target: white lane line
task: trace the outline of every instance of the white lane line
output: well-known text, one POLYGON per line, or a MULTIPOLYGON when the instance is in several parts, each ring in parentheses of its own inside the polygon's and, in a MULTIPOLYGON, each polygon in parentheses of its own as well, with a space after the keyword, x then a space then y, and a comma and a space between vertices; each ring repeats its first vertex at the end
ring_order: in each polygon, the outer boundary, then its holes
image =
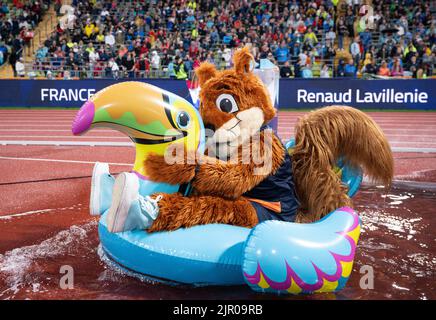
MULTIPOLYGON (((52 162, 69 163, 90 164, 94 164, 97 162, 95 161, 88 161, 74 160, 54 159, 38 158, 18 157, 10 157, 0 156, 0 159, 6 160, 10 160, 31 161, 35 161, 52 162)), ((111 165, 124 166, 128 166, 132 167, 133 165, 134 164, 124 163, 120 163, 110 162, 107 164, 111 165)))
POLYGON ((436 148, 426 147, 391 147, 391 150, 394 152, 415 153, 436 153, 436 148))
POLYGON ((28 141, 22 140, 0 140, 0 145, 35 145, 58 146, 109 146, 126 147, 130 147, 134 146, 133 142, 116 142, 94 141, 36 141, 26 140, 28 141))
POLYGON ((56 209, 43 209, 41 210, 37 210, 25 212, 24 213, 10 214, 0 216, 0 220, 9 220, 13 218, 25 216, 31 215, 33 214, 46 213, 54 211, 56 209))
POLYGON ((388 138, 389 143, 394 144, 396 143, 401 144, 436 144, 436 142, 417 141, 412 141, 414 140, 409 141, 405 141, 389 140, 388 138))

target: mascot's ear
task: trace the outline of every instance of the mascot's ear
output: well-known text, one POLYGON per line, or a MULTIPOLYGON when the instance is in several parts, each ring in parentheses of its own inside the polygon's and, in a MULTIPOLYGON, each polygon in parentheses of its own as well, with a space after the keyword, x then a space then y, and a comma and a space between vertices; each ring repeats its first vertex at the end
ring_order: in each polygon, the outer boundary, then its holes
POLYGON ((216 68, 215 67, 212 63, 207 62, 203 62, 195 69, 195 73, 198 79, 200 87, 203 86, 206 81, 216 76, 217 72, 216 68))
POLYGON ((240 74, 248 73, 251 72, 251 63, 254 62, 254 58, 250 53, 248 47, 244 47, 244 48, 237 50, 234 55, 233 60, 235 68, 235 71, 240 74))

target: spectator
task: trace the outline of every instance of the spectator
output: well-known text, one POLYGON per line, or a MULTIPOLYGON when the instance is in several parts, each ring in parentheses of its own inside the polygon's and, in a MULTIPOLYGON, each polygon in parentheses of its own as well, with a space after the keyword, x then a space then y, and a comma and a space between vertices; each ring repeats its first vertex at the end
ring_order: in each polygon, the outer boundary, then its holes
MULTIPOLYGON (((336 38, 336 34, 331 27, 329 30, 326 34, 326 45, 329 46, 333 46, 334 43, 336 38)), ((340 46, 341 49, 344 46, 340 46)))
POLYGON ((348 64, 345 65, 344 70, 344 76, 347 77, 355 78, 357 73, 357 69, 355 65, 354 66, 354 61, 351 57, 348 61, 348 64))
POLYGON ((361 52, 360 50, 359 39, 358 37, 355 37, 350 47, 350 52, 353 58, 354 62, 354 63, 357 67, 359 65, 361 52))
POLYGON ((300 59, 296 61, 294 65, 294 72, 295 78, 300 78, 301 76, 301 59, 300 59))
POLYGON ((315 46, 318 42, 318 40, 312 28, 308 28, 307 31, 307 32, 304 37, 304 43, 310 46, 311 47, 315 46))
POLYGON ((157 75, 158 70, 160 70, 160 61, 161 59, 157 52, 158 51, 154 51, 156 50, 152 51, 151 64, 151 68, 156 75, 157 75))
POLYGON ((388 67, 387 62, 383 60, 381 65, 377 74, 381 76, 390 76, 390 71, 388 67))
POLYGON ((125 69, 127 72, 129 78, 133 78, 134 76, 134 72, 135 62, 131 52, 129 52, 125 55, 128 57, 124 58, 123 56, 123 59, 122 64, 125 69))
POLYGON ((115 39, 114 35, 110 32, 107 32, 105 36, 105 44, 111 47, 113 47, 115 44, 115 39))
POLYGON ((114 58, 112 58, 109 60, 108 67, 110 68, 111 72, 113 78, 118 79, 120 75, 119 73, 120 71, 119 67, 117 63, 114 58))
POLYGON ((391 76, 403 76, 403 69, 400 63, 400 59, 399 58, 395 58, 391 68, 390 71, 391 76))
POLYGON ((289 57, 289 50, 287 46, 285 41, 282 41, 279 47, 275 52, 275 55, 278 63, 281 64, 282 64, 288 61, 289 57))
POLYGON ((408 63, 406 64, 404 73, 413 77, 414 78, 416 78, 417 72, 417 71, 420 67, 420 65, 417 60, 417 56, 415 55, 413 55, 408 63))
POLYGON ((338 41, 338 45, 339 49, 343 49, 343 41, 344 37, 348 35, 348 29, 346 25, 345 24, 345 20, 344 16, 340 16, 339 19, 337 27, 338 41))
POLYGON ((280 69, 280 77, 283 78, 290 78, 292 75, 292 71, 289 64, 289 61, 285 61, 283 66, 280 69))
POLYGON ((331 77, 330 73, 330 69, 328 65, 325 62, 322 66, 320 73, 320 78, 329 78, 331 77))
POLYGON ((16 60, 15 67, 16 73, 18 77, 24 77, 25 75, 25 66, 23 62, 23 58, 21 56, 18 60, 17 62, 16 60))
POLYGON ((302 78, 313 78, 312 67, 310 63, 308 64, 307 64, 302 68, 301 73, 302 78))
POLYGON ((174 62, 173 58, 170 58, 170 60, 168 64, 167 71, 167 73, 170 79, 176 79, 176 74, 175 69, 174 62))
POLYGON ((376 75, 376 69, 372 58, 370 53, 367 53, 363 64, 364 65, 361 71, 362 74, 376 75))
POLYGON ((185 70, 185 65, 182 58, 179 58, 177 64, 175 68, 176 74, 176 78, 180 80, 186 80, 188 76, 185 70))
POLYGON ((12 48, 11 54, 10 54, 9 58, 9 62, 13 71, 14 77, 18 76, 17 75, 16 64, 19 58, 19 57, 17 53, 15 48, 12 48))

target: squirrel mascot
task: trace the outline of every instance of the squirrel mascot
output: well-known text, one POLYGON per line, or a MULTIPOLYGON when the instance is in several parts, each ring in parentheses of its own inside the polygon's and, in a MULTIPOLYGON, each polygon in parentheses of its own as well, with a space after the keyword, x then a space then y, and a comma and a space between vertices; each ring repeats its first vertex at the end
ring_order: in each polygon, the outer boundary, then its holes
POLYGON ((326 107, 309 113, 300 119, 295 130, 295 147, 291 157, 279 139, 267 125, 274 117, 276 112, 266 89, 259 78, 252 73, 253 58, 248 49, 243 47, 234 54, 234 69, 219 71, 210 63, 204 62, 195 70, 200 86, 200 113, 207 128, 213 130, 213 135, 207 139, 207 151, 204 155, 184 152, 182 158, 168 165, 163 155, 151 154, 145 161, 146 171, 152 181, 173 184, 191 183, 193 191, 188 197, 179 193, 169 194, 159 194, 143 197, 138 192, 138 177, 132 173, 120 173, 113 184, 112 202, 108 214, 108 229, 112 232, 120 232, 135 229, 142 229, 150 232, 174 230, 201 224, 220 223, 251 227, 263 221, 272 219, 293 222, 314 222, 340 206, 352 206, 351 200, 347 195, 347 189, 333 169, 339 157, 352 167, 362 167, 371 178, 389 186, 393 176, 393 159, 389 145, 384 135, 375 122, 362 112, 350 107, 326 107))

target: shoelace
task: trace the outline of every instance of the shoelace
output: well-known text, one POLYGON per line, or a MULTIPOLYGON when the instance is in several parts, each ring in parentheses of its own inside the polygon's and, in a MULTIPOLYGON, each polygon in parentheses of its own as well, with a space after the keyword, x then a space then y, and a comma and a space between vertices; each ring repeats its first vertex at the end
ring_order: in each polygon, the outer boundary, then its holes
POLYGON ((140 195, 139 200, 141 207, 141 209, 144 211, 154 220, 156 219, 158 212, 158 202, 162 199, 162 195, 160 195, 155 198, 157 199, 153 199, 149 196, 141 197, 140 195))

